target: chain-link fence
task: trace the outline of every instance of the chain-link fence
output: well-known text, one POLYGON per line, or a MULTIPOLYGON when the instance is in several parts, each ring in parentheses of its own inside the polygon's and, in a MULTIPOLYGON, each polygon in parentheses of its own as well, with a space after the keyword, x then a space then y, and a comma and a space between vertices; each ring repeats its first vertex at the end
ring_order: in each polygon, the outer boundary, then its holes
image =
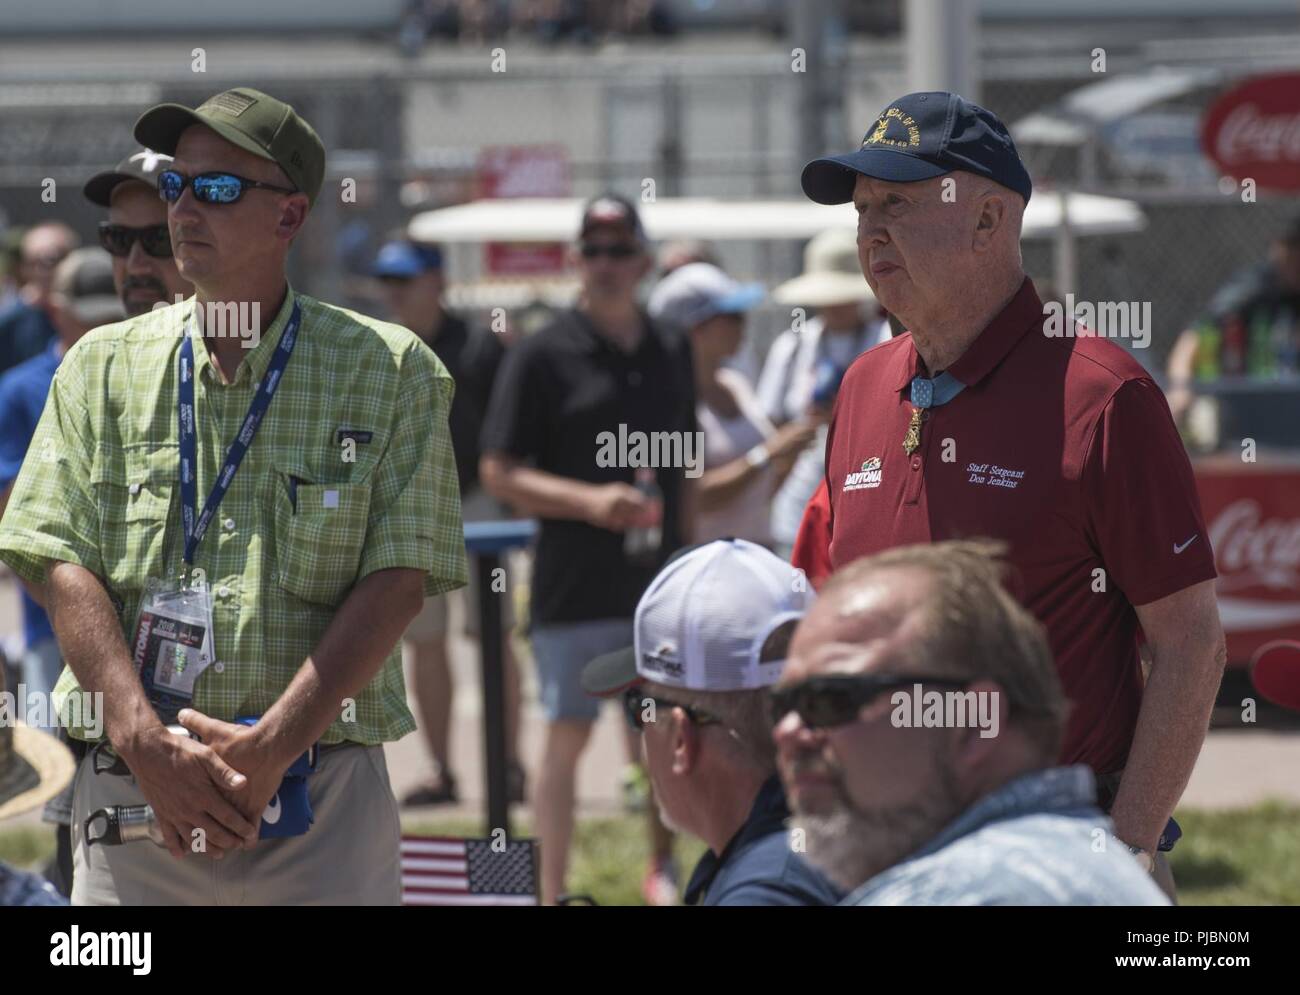
MULTIPOLYGON (((485 147, 560 143, 568 158, 573 196, 613 188, 638 196, 649 179, 657 196, 713 196, 736 200, 799 197, 798 170, 818 149, 807 149, 802 119, 813 105, 829 115, 827 147, 851 148, 883 104, 905 86, 898 42, 859 40, 837 61, 831 52, 817 74, 799 70, 789 48, 634 49, 612 54, 553 53, 512 45, 497 72, 492 53, 446 52, 413 64, 391 56, 348 60, 332 48, 314 63, 309 49, 290 67, 251 58, 237 71, 168 74, 121 69, 98 76, 86 65, 36 74, 0 71, 0 209, 18 226, 57 216, 89 237, 100 213, 80 196, 81 183, 131 150, 130 127, 143 107, 166 98, 193 105, 228 85, 259 85, 290 101, 315 125, 331 155, 325 190, 292 260, 291 278, 302 290, 353 305, 365 302, 368 286, 359 276, 378 242, 416 211, 474 198, 479 158, 485 147), (54 203, 41 198, 47 179, 58 189, 54 203)), ((1076 296, 1080 300, 1151 301, 1155 328, 1151 348, 1138 358, 1158 370, 1174 338, 1233 270, 1262 259, 1268 241, 1295 208, 1294 200, 1264 197, 1252 204, 1220 191, 1204 163, 1180 175, 1134 158, 1135 142, 1113 128, 1091 138, 1093 158, 1082 164, 1077 150, 1026 144, 1025 153, 1039 188, 1058 186, 1137 199, 1149 222, 1144 233, 1081 238, 1076 296)), ((1047 51, 1029 59, 1018 39, 987 35, 982 101, 1010 124, 1056 105, 1065 95, 1097 81, 1081 39, 1068 58, 1047 51)), ((793 242, 719 245, 723 263, 739 276, 774 283, 799 271, 801 246, 793 242)), ((1225 64, 1221 85, 1202 87, 1159 108, 1182 142, 1209 102, 1243 67, 1225 64)), ((1053 274, 1051 243, 1029 240, 1024 251, 1027 271, 1042 279, 1053 274)), ((755 316, 754 336, 759 352, 790 316, 770 309, 755 316)), ((1141 51, 1115 50, 1111 74, 1147 71, 1141 51)))

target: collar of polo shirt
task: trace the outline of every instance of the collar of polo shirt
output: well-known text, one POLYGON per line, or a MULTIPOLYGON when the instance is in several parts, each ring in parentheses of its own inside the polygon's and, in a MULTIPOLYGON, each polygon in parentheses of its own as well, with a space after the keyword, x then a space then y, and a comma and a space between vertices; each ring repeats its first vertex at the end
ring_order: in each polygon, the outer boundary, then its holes
MULTIPOLYGON (((1017 293, 1000 313, 995 317, 970 346, 946 371, 968 388, 978 383, 989 375, 1031 328, 1041 328, 1044 318, 1042 303, 1031 281, 1026 277, 1017 293)), ((923 375, 920 355, 913 344, 911 348, 896 350, 896 370, 893 380, 896 390, 906 390, 917 375, 935 376, 935 370, 923 375)))

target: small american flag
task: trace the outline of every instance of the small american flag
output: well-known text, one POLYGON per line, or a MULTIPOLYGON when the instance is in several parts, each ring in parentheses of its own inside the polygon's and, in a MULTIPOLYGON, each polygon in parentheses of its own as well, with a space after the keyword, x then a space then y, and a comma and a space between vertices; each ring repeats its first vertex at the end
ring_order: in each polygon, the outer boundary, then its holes
POLYGON ((402 894, 402 905, 516 905, 531 906, 539 904, 536 842, 530 839, 501 841, 431 836, 403 836, 400 850, 402 894))

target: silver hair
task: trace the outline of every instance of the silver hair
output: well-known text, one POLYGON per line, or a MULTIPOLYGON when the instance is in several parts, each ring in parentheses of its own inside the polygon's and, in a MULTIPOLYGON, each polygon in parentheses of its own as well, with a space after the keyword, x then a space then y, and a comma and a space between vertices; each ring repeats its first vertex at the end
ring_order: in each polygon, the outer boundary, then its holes
POLYGON ((728 734, 726 741, 737 758, 765 774, 775 772, 776 754, 768 708, 767 688, 722 692, 703 692, 644 682, 639 689, 645 698, 661 698, 674 703, 705 712, 719 719, 728 734))

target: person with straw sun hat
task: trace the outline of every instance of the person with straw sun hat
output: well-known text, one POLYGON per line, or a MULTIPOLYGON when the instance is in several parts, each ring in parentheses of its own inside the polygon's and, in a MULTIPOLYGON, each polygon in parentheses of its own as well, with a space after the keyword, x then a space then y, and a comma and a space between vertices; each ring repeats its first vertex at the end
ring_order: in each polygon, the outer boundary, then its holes
MULTIPOLYGON (((7 691, 3 668, 0 668, 0 821, 40 807, 64 789, 72 780, 75 770, 75 762, 68 748, 48 734, 28 727, 16 718, 26 703, 15 703, 15 697, 7 691)), ((60 906, 68 904, 51 884, 37 874, 20 870, 0 861, 0 906, 60 906)))
MULTIPOLYGON (((815 411, 828 418, 837 388, 846 369, 860 353, 890 338, 890 327, 862 273, 857 256, 856 236, 851 228, 826 230, 809 241, 804 252, 804 272, 774 289, 773 301, 791 307, 791 326, 779 334, 771 346, 758 385, 758 399, 769 419, 778 427, 815 411), (814 308, 816 316, 808 320, 804 308, 814 308)), ((802 453, 773 499, 771 529, 776 551, 789 559, 804 508, 822 478, 826 432, 824 424, 813 442, 802 453)))

